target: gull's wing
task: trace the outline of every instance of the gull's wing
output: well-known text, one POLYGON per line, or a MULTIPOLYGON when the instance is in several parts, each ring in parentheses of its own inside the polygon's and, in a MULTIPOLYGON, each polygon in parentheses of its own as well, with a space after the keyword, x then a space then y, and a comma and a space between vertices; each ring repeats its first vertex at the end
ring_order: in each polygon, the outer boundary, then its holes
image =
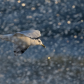
POLYGON ((33 39, 34 38, 38 38, 42 35, 41 34, 39 30, 28 30, 26 31, 18 32, 14 34, 12 34, 0 35, 0 39, 7 40, 5 41, 10 41, 12 36, 18 36, 18 35, 22 36, 26 36, 33 39))
POLYGON ((16 56, 20 55, 25 52, 25 51, 29 48, 25 46, 24 48, 24 45, 20 46, 22 45, 17 45, 13 44, 14 52, 15 57, 16 56))
POLYGON ((26 30, 28 31, 16 32, 22 34, 30 38, 37 38, 41 36, 41 34, 39 30, 26 30))
POLYGON ((0 39, 8 41, 12 40, 10 38, 14 35, 12 34, 7 34, 5 35, 0 35, 0 39))

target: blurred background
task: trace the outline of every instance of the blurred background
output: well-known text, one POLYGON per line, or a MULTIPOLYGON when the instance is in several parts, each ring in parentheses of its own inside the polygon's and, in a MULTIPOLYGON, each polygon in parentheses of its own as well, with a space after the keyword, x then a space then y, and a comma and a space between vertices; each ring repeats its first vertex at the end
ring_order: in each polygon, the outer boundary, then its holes
POLYGON ((12 43, 0 40, 0 84, 84 84, 84 39, 83 41, 84 35, 84 0, 0 0, 0 34, 6 34, 13 33, 21 31, 25 31, 31 29, 35 29, 40 30, 42 35, 41 39, 46 47, 46 49, 45 49, 41 46, 31 46, 25 53, 20 56, 14 56, 13 49, 13 45, 12 43))

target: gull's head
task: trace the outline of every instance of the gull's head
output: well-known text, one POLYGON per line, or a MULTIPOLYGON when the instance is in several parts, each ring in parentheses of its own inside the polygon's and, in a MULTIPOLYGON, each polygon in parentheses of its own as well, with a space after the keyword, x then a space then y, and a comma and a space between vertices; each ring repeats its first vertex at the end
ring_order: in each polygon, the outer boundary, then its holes
POLYGON ((46 47, 45 46, 39 38, 37 41, 39 46, 40 45, 42 45, 45 49, 46 47))

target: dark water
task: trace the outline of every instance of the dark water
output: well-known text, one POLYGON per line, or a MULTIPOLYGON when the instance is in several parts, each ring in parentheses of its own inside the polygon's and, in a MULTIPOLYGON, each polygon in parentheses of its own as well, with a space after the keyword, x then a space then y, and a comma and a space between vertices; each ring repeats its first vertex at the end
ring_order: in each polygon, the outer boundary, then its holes
POLYGON ((15 57, 13 51, 12 43, 7 42, 0 40, 0 84, 84 84, 84 39, 83 41, 84 35, 84 21, 83 23, 84 17, 84 1, 82 0, 23 0, 19 1, 15 0, 0 0, 0 34, 14 33, 18 31, 20 31, 32 29, 36 29, 41 31, 42 35, 41 39, 46 46, 46 50, 41 46, 33 46, 28 49, 25 53, 20 56, 15 57), (47 58, 50 57, 50 59, 47 58))

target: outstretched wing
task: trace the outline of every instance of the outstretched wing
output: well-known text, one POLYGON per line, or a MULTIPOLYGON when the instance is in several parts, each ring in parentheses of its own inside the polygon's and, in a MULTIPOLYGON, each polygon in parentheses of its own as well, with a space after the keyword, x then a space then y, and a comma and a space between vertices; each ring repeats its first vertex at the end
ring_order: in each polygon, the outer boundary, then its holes
POLYGON ((11 41, 11 37, 14 36, 18 36, 18 35, 22 36, 26 36, 33 39, 39 38, 41 35, 40 31, 38 30, 28 30, 26 31, 18 32, 14 34, 12 34, 0 35, 0 39, 6 40, 7 41, 11 41))
POLYGON ((30 38, 37 38, 41 36, 41 34, 39 30, 26 30, 28 31, 16 32, 22 34, 30 38))
POLYGON ((16 56, 20 55, 25 52, 28 48, 29 47, 27 47, 23 45, 24 46, 20 45, 22 46, 13 44, 14 50, 14 55, 16 56))
POLYGON ((12 34, 8 34, 4 35, 0 35, 0 39, 7 41, 10 41, 12 36, 14 35, 12 34))

